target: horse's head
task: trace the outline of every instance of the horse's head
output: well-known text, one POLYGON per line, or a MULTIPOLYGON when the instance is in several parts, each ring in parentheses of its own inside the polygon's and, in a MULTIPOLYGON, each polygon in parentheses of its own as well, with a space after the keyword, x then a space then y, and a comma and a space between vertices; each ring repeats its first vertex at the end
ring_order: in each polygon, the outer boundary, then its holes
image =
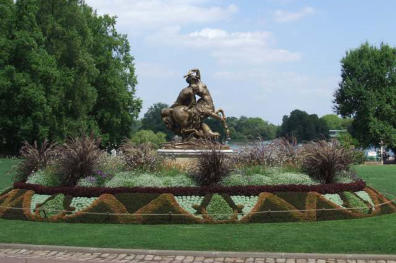
POLYGON ((174 125, 173 120, 171 115, 172 113, 172 109, 170 108, 165 108, 161 110, 161 118, 164 123, 168 129, 172 130, 174 125))

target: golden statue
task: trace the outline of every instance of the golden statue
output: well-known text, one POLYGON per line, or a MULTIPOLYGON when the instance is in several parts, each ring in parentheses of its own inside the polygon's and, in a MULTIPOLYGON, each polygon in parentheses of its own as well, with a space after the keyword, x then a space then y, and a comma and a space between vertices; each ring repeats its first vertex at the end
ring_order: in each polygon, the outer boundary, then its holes
POLYGON ((218 139, 220 135, 218 132, 213 132, 207 124, 203 122, 206 118, 211 117, 222 122, 227 138, 229 137, 229 132, 224 111, 221 109, 215 110, 213 100, 207 87, 201 80, 201 77, 199 69, 192 69, 184 76, 189 85, 180 92, 178 97, 173 105, 168 108, 163 109, 161 113, 162 119, 167 127, 176 134, 182 137, 183 141, 189 141, 192 139, 201 139, 214 141, 218 139), (200 97, 197 102, 196 96, 200 97))

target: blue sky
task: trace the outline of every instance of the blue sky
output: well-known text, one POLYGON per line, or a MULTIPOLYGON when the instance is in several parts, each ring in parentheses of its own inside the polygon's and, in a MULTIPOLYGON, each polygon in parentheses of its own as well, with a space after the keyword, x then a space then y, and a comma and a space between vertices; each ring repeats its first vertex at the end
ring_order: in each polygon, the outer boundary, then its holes
POLYGON ((138 79, 137 94, 143 101, 142 114, 155 102, 173 103, 181 89, 187 85, 182 76, 191 68, 200 68, 202 79, 207 85, 214 99, 216 108, 223 108, 228 116, 238 116, 260 117, 274 124, 281 124, 282 116, 297 108, 320 116, 333 112, 333 94, 340 80, 340 61, 347 50, 356 48, 365 41, 377 45, 382 42, 395 46, 396 42, 396 1, 340 0, 243 0, 237 1, 211 0, 86 0, 98 13, 118 16, 118 31, 127 34, 132 48, 138 79))

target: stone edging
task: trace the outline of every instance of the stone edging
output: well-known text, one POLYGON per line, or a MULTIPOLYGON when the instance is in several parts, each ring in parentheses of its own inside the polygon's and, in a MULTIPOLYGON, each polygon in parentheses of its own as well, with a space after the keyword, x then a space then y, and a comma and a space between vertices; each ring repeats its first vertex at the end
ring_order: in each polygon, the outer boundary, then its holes
POLYGON ((302 253, 287 253, 265 252, 238 252, 216 251, 195 251, 173 250, 155 250, 133 249, 94 248, 88 247, 58 246, 39 245, 21 244, 0 243, 0 249, 20 249, 41 250, 62 251, 66 252, 95 253, 127 254, 155 255, 162 256, 184 256, 207 257, 221 257, 244 258, 268 258, 301 259, 332 259, 355 260, 379 260, 396 261, 396 254, 392 255, 374 254, 334 254, 302 253))

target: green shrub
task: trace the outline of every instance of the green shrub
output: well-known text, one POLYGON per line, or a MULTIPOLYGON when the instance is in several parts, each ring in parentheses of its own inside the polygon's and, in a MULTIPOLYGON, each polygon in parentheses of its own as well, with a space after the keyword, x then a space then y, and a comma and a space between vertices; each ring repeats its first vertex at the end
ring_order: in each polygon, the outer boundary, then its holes
POLYGON ((197 210, 194 207, 200 206, 204 198, 203 196, 174 196, 179 205, 185 210, 187 211, 187 212, 199 217, 202 217, 202 215, 197 214, 197 210))
POLYGON ((162 132, 159 132, 155 133, 151 130, 140 130, 133 135, 131 139, 132 142, 137 145, 142 144, 150 143, 154 145, 157 149, 161 144, 166 142, 166 134, 162 132))
POLYGON ((134 186, 141 187, 164 187, 164 183, 162 179, 154 174, 143 173, 145 174, 141 174, 133 178, 134 180, 134 186))
POLYGON ((353 208, 362 208, 358 210, 353 210, 353 212, 358 212, 367 214, 371 211, 370 210, 366 203, 353 193, 351 192, 343 192, 343 196, 348 205, 348 207, 353 208))
POLYGON ((188 176, 184 174, 179 174, 181 175, 173 176, 162 176, 161 178, 165 187, 181 187, 179 186, 190 187, 197 186, 193 180, 188 176))
POLYGON ((159 176, 155 174, 151 174, 145 173, 141 174, 130 172, 122 172, 117 174, 109 181, 104 185, 107 187, 165 187, 188 186, 196 186, 193 180, 186 175, 181 174, 177 176, 159 176))
POLYGON ((375 205, 373 201, 368 193, 364 191, 359 191, 354 193, 363 200, 367 202, 372 206, 374 207, 375 205))
POLYGON ((283 166, 278 168, 281 172, 288 173, 288 172, 293 173, 302 173, 303 171, 301 167, 300 166, 296 166, 285 164, 287 165, 283 165, 283 166))
POLYGON ((206 208, 207 213, 213 218, 217 220, 225 220, 230 219, 233 214, 233 210, 220 194, 214 194, 211 199, 210 202, 206 208))
POLYGON ((86 187, 96 187, 101 186, 96 177, 94 176, 87 176, 89 177, 82 178, 77 182, 77 186, 86 187))
POLYGON ((265 166, 261 165, 254 165, 250 166, 245 166, 239 169, 238 170, 239 173, 246 175, 262 174, 266 174, 267 172, 267 168, 265 166))
POLYGON ((33 213, 35 212, 36 208, 36 206, 40 206, 42 204, 52 196, 50 195, 44 195, 34 194, 31 199, 30 208, 30 212, 33 213))
POLYGON ((249 183, 249 182, 246 175, 238 174, 231 174, 231 175, 225 178, 221 181, 221 184, 225 186, 235 186, 242 185, 240 186, 248 185, 249 183))
POLYGON ((96 200, 99 198, 97 197, 75 197, 71 200, 70 207, 74 207, 73 213, 78 212, 87 208, 96 200))
POLYGON ((315 181, 312 178, 305 174, 299 173, 286 173, 282 172, 282 169, 272 169, 270 170, 266 170, 266 174, 253 174, 249 175, 239 174, 232 174, 228 177, 224 178, 221 183, 222 185, 227 186, 235 186, 242 185, 240 186, 249 185, 266 185, 297 184, 308 185, 319 184, 315 181))
POLYGON ((139 187, 137 186, 144 187, 163 187, 163 183, 161 179, 157 176, 152 174, 138 174, 131 172, 120 172, 115 175, 111 180, 105 183, 106 188, 107 187, 139 187))
POLYGON ((242 215, 238 215, 238 219, 239 219, 244 215, 247 215, 253 208, 256 204, 258 200, 258 196, 231 196, 231 198, 235 204, 236 206, 241 205, 243 206, 242 211, 242 215))
POLYGON ((340 194, 324 194, 323 197, 330 201, 331 202, 332 202, 338 205, 339 206, 343 206, 343 201, 339 195, 340 194))
POLYGON ((345 184, 347 183, 351 183, 355 180, 349 176, 346 176, 342 174, 338 174, 338 176, 337 174, 334 180, 334 183, 341 183, 345 184))
POLYGON ((258 174, 254 174, 249 176, 248 177, 248 185, 272 185, 273 183, 272 179, 269 177, 265 175, 258 174))
POLYGON ((157 174, 161 176, 170 176, 168 177, 177 176, 183 174, 183 175, 187 175, 186 172, 185 172, 180 169, 173 167, 165 167, 161 166, 158 171, 157 174))
POLYGON ((276 176, 271 177, 273 184, 283 184, 288 185, 286 184, 307 185, 319 184, 309 176, 305 174, 299 173, 281 173, 276 176))
POLYGON ((113 156, 107 153, 103 153, 100 157, 99 159, 98 170, 99 170, 108 175, 113 175, 117 173, 121 172, 125 170, 127 165, 126 164, 124 157, 121 155, 113 156))
POLYGON ((133 187, 135 186, 134 177, 137 175, 132 172, 121 172, 116 174, 115 174, 113 178, 107 182, 105 183, 105 187, 133 187))
POLYGON ((62 194, 57 194, 54 198, 50 199, 43 204, 40 208, 40 213, 41 217, 46 217, 48 218, 54 215, 61 213, 64 209, 63 203, 64 201, 65 196, 62 194))
POLYGON ((32 173, 27 179, 26 183, 33 184, 37 184, 45 186, 59 186, 61 183, 59 178, 56 174, 51 172, 52 171, 44 170, 39 170, 39 171, 32 173))
POLYGON ((364 151, 359 149, 355 149, 353 153, 353 163, 356 164, 364 164, 365 160, 366 162, 366 157, 364 151))

